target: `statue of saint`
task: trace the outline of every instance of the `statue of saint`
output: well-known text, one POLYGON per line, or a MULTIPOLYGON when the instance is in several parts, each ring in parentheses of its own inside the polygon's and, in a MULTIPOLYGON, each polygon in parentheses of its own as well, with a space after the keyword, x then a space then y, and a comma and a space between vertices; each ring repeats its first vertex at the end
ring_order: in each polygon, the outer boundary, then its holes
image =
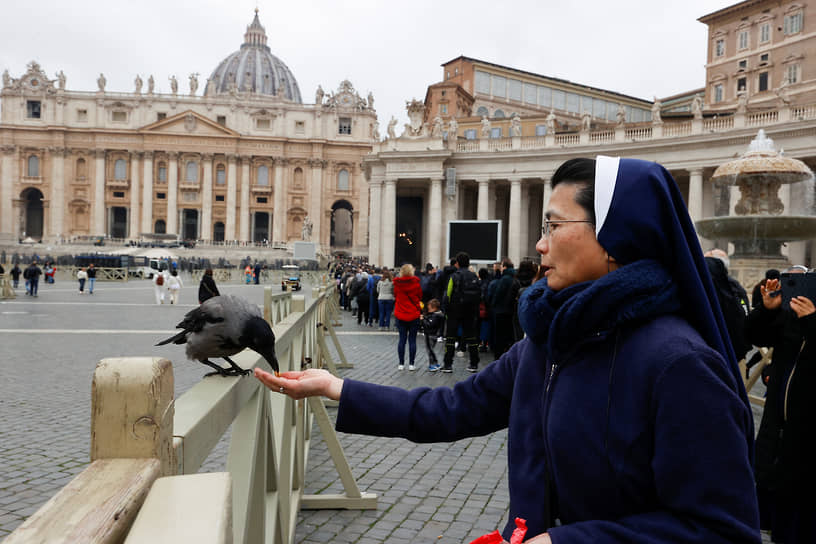
POLYGON ((512 136, 516 137, 520 137, 522 133, 522 128, 520 116, 516 112, 511 119, 510 130, 512 136))
POLYGON ((584 111, 581 118, 582 124, 581 131, 590 131, 592 124, 592 117, 589 111, 584 111))
POLYGON ((154 90, 155 83, 154 78, 151 73, 148 79, 148 94, 153 94, 154 90))
POLYGON ((178 91, 178 83, 176 78, 175 75, 174 75, 169 78, 170 82, 171 90, 172 94, 176 95, 178 91))
POLYGON ((65 90, 66 82, 66 77, 63 71, 61 69, 57 74, 58 84, 58 88, 61 90, 65 90))
POLYGON ((432 131, 431 132, 431 136, 435 138, 441 138, 443 129, 443 122, 440 116, 436 116, 433 121, 432 131))
POLYGON ((396 139, 395 128, 398 123, 397 119, 393 116, 389 122, 387 127, 387 131, 388 139, 396 139))
POLYGON ((303 220, 301 236, 303 241, 310 241, 312 234, 313 224, 308 215, 303 220))
POLYGON ((97 80, 98 88, 100 92, 104 92, 105 90, 106 82, 106 78, 105 78, 103 73, 99 73, 101 74, 97 80))
POLYGON ((374 110, 374 97, 372 92, 369 92, 367 96, 367 103, 368 109, 373 110, 374 110))
POLYGON ((488 138, 490 135, 491 124, 487 116, 482 116, 481 122, 481 126, 480 135, 483 137, 488 138))
POLYGON ((658 124, 662 123, 661 112, 661 108, 662 104, 660 100, 656 97, 654 97, 654 101, 653 105, 651 109, 652 117, 652 124, 658 124))
POLYGON ((3 87, 10 87, 11 85, 11 79, 12 79, 9 73, 8 69, 4 70, 2 77, 3 79, 3 87))
POLYGON ((375 120, 373 124, 372 125, 372 139, 377 140, 375 141, 380 141, 381 138, 379 130, 379 123, 375 120))
POLYGON ((456 140, 458 136, 458 124, 455 118, 451 118, 449 122, 448 135, 448 140, 456 140))
POLYGON ((618 106, 616 114, 616 121, 618 126, 622 126, 625 122, 626 112, 625 113, 625 108, 623 104, 618 104, 618 106))
POLYGON ((191 96, 195 95, 196 92, 198 88, 198 73, 194 73, 189 75, 190 94, 191 96))
POLYGON ((694 119, 702 119, 702 97, 698 94, 694 96, 691 105, 691 110, 693 114, 694 119))
POLYGON ((143 81, 139 75, 137 73, 137 75, 134 81, 135 89, 135 93, 137 94, 141 94, 142 84, 143 86, 143 81))
POLYGON ((323 101, 325 93, 324 92, 321 85, 319 85, 316 91, 315 98, 315 104, 319 106, 323 104, 323 101))
POLYGON ((743 91, 739 91, 737 97, 737 108, 736 112, 742 114, 747 113, 747 107, 748 97, 747 92, 743 91))
POLYGON ((549 113, 545 119, 545 122, 547 130, 547 134, 554 134, 556 127, 556 117, 552 108, 549 113))

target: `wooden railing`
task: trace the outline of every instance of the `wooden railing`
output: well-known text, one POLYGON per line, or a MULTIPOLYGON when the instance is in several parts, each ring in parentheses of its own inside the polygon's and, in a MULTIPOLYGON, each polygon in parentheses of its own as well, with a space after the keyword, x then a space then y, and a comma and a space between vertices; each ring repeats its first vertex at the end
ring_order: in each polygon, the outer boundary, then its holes
MULTIPOLYGON (((377 496, 359 491, 333 429, 323 399, 315 397, 296 401, 265 388, 252 377, 213 377, 202 380, 178 399, 173 398, 173 367, 167 359, 138 357, 101 360, 96 370, 92 390, 91 465, 6 538, 5 544, 38 542, 129 543, 293 543, 298 508, 376 508, 377 496), (304 495, 303 487, 314 421, 318 424, 346 492, 332 495, 304 495), (231 424, 232 430, 225 473, 195 474, 231 424)), ((289 300, 288 305, 265 308, 265 314, 281 317, 274 327, 280 371, 296 370, 311 365, 335 368, 324 338, 332 328, 335 288, 313 289, 313 302, 307 309, 304 296, 274 295, 266 300, 289 300)), ((246 350, 233 358, 243 368, 258 366, 268 369, 266 361, 246 350)))

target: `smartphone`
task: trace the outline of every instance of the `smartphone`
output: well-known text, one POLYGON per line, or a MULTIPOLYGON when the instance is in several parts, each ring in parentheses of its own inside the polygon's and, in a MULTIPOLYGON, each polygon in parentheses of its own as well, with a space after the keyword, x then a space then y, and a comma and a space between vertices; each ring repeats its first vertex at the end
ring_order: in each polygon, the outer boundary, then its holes
POLYGON ((791 299, 797 296, 802 296, 806 297, 816 304, 816 274, 797 274, 783 273, 780 277, 782 296, 782 308, 790 308, 790 303, 791 299))

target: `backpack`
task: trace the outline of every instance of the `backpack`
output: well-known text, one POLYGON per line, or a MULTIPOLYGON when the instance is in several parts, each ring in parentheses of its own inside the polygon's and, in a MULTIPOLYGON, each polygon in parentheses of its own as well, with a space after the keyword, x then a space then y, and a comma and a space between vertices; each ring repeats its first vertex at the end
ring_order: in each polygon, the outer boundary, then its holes
POLYGON ((481 300, 481 284, 477 275, 469 270, 458 270, 454 275, 454 282, 452 294, 452 303, 457 304, 471 305, 476 306, 481 300))
POLYGON ((157 286, 162 286, 164 283, 164 279, 162 274, 158 274, 157 276, 156 283, 157 286))

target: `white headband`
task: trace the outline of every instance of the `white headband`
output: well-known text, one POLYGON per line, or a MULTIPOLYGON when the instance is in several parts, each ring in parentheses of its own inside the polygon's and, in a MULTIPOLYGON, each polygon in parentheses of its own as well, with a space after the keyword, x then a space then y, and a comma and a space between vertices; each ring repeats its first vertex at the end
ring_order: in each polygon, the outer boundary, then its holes
POLYGON ((598 155, 596 159, 595 190, 594 188, 595 200, 594 204, 596 220, 596 237, 598 236, 604 224, 610 208, 618 172, 620 158, 598 155))

